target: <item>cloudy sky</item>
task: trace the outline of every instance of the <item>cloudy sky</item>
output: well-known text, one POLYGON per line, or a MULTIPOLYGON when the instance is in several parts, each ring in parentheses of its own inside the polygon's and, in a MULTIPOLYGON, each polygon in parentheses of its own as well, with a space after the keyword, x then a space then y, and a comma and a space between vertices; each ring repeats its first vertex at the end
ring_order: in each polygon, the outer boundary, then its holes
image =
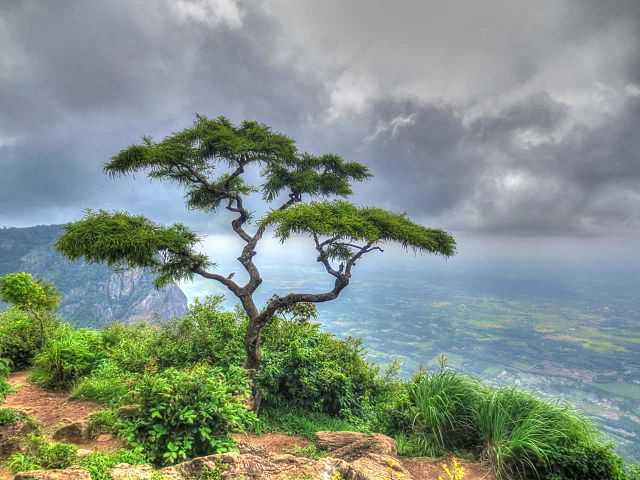
POLYGON ((221 221, 184 212, 180 190, 139 179, 114 181, 102 175, 101 166, 115 152, 146 134, 158 138, 189 125, 195 112, 263 121, 298 140, 300 148, 317 153, 332 152, 369 164, 376 177, 358 188, 355 201, 407 212, 419 221, 451 230, 471 245, 506 249, 514 245, 523 256, 542 245, 579 245, 585 252, 621 248, 632 253, 640 235, 640 4, 637 0, 492 0, 476 1, 292 0, 113 0, 108 2, 4 0, 0 1, 0 225, 15 226, 65 222, 79 217, 84 208, 128 209, 162 222, 189 221, 204 233, 220 234, 221 221))

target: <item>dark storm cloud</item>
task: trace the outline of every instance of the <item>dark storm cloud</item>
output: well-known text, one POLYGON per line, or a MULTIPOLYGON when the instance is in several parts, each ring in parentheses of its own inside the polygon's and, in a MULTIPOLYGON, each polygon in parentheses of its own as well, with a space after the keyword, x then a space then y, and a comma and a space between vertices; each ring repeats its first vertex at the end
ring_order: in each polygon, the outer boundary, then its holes
POLYGON ((372 126, 373 135, 367 138, 359 155, 370 162, 381 181, 371 193, 415 215, 433 219, 452 228, 518 234, 599 234, 621 229, 640 227, 640 135, 640 97, 630 96, 620 110, 601 125, 572 127, 558 139, 548 137, 567 119, 567 107, 543 95, 533 95, 503 110, 468 122, 454 109, 417 103, 392 106, 380 105, 370 117, 378 116, 377 127, 372 126))
POLYGON ((300 140, 301 147, 318 152, 333 151, 368 163, 377 177, 359 190, 357 201, 384 205, 449 228, 506 234, 594 234, 639 228, 640 128, 640 1, 552 0, 538 2, 497 0, 475 4, 459 0, 448 2, 408 1, 390 11, 388 2, 356 0, 349 2, 194 0, 83 2, 39 2, 27 0, 2 3, 0 17, 0 224, 56 223, 77 217, 83 208, 122 208, 143 212, 160 221, 189 220, 210 229, 206 218, 184 212, 180 190, 139 179, 114 181, 102 175, 101 165, 115 152, 146 134, 159 137, 188 125, 195 113, 259 119, 300 140))
POLYGON ((195 112, 213 115, 225 114, 237 119, 254 116, 283 129, 299 125, 305 112, 315 109, 323 90, 272 62, 266 53, 272 26, 266 16, 246 12, 242 26, 204 24, 180 18, 162 2, 146 5, 142 2, 65 2, 56 6, 27 1, 8 4, 1 10, 0 37, 5 39, 0 66, 6 66, 0 77, 0 161, 5 174, 0 175, 0 223, 22 223, 31 216, 36 221, 60 221, 61 210, 104 206, 143 208, 164 217, 183 215, 180 195, 175 189, 149 188, 145 182, 113 182, 102 175, 102 165, 115 152, 146 134, 158 137, 189 124, 195 112))

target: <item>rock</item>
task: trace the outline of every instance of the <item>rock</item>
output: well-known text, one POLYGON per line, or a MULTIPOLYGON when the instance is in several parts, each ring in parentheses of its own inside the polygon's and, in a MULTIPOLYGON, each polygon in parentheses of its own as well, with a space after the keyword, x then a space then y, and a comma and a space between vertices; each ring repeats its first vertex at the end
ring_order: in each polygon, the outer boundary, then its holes
POLYGON ((324 480, 334 478, 342 474, 340 467, 344 468, 343 461, 329 458, 315 460, 289 455, 270 455, 260 456, 252 454, 219 454, 197 458, 170 468, 161 469, 160 474, 170 480, 185 480, 199 477, 206 471, 214 472, 224 480, 289 480, 293 479, 318 480, 324 480))
POLYGON ((82 459, 92 454, 94 452, 91 450, 87 449, 79 448, 76 454, 79 459, 82 459))
POLYGON ((149 465, 132 465, 124 463, 115 466, 108 472, 113 480, 149 480, 153 477, 154 469, 149 465))
POLYGON ((28 421, 20 420, 12 425, 7 425, 0 427, 0 457, 5 457, 21 450, 24 437, 35 429, 34 425, 28 421))
POLYGON ((347 469, 342 471, 343 477, 347 480, 413 480, 413 476, 405 469, 397 458, 393 456, 377 454, 372 453, 362 457, 358 458, 347 464, 347 469))
POLYGON ((314 442, 318 448, 329 451, 334 457, 350 460, 364 456, 370 453, 392 456, 397 455, 397 449, 395 440, 387 436, 380 434, 369 434, 354 432, 317 432, 314 437, 314 442))
POLYGON ((40 470, 25 472, 20 472, 15 475, 14 480, 91 480, 90 474, 85 470, 78 468, 67 468, 69 469, 49 470, 40 470))
POLYGON ((56 430, 53 434, 52 438, 55 440, 67 442, 73 442, 77 443, 85 440, 88 438, 87 429, 87 422, 74 422, 62 426, 56 430))

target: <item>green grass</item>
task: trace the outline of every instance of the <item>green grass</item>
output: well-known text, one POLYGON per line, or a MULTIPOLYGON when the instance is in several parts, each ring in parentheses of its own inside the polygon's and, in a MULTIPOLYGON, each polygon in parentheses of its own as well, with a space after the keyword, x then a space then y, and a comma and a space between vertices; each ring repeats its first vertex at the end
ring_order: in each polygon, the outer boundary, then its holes
POLYGON ((270 432, 282 432, 293 435, 298 435, 308 438, 312 438, 315 433, 319 431, 363 431, 362 427, 346 420, 320 413, 305 411, 298 409, 281 409, 269 408, 261 411, 260 418, 260 424, 257 429, 257 433, 270 432))

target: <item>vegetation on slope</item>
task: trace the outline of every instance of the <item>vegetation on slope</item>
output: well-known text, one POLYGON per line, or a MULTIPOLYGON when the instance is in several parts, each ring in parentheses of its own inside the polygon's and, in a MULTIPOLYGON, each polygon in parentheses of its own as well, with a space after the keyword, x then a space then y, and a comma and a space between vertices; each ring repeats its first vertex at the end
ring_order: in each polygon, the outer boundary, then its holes
MULTIPOLYGON (((257 415, 248 409, 249 379, 243 365, 245 353, 243 338, 248 320, 241 310, 224 312, 217 296, 195 303, 184 317, 160 326, 114 324, 101 331, 75 329, 50 316, 46 340, 41 348, 37 321, 17 306, 0 315, 0 357, 3 365, 33 366, 32 380, 50 388, 71 390, 75 397, 94 400, 105 405, 105 410, 91 418, 91 427, 95 432, 112 431, 121 435, 131 449, 114 454, 96 454, 79 461, 72 450, 34 438, 30 452, 9 459, 13 470, 81 462, 95 480, 105 478, 107 467, 125 458, 167 465, 198 455, 235 449, 229 434, 236 431, 285 431, 309 436, 319 430, 354 430, 386 433, 396 438, 401 454, 437 456, 451 454, 484 460, 493 467, 499 478, 560 480, 581 479, 637 480, 637 468, 628 467, 585 418, 564 405, 543 401, 528 393, 513 389, 496 389, 448 368, 444 360, 438 370, 417 372, 410 380, 400 379, 393 367, 383 371, 366 361, 361 344, 353 339, 341 340, 325 332, 298 312, 293 319, 275 318, 264 331, 263 365, 257 378, 264 402, 257 415)), ((0 377, 6 377, 9 368, 0 369, 0 377)))

